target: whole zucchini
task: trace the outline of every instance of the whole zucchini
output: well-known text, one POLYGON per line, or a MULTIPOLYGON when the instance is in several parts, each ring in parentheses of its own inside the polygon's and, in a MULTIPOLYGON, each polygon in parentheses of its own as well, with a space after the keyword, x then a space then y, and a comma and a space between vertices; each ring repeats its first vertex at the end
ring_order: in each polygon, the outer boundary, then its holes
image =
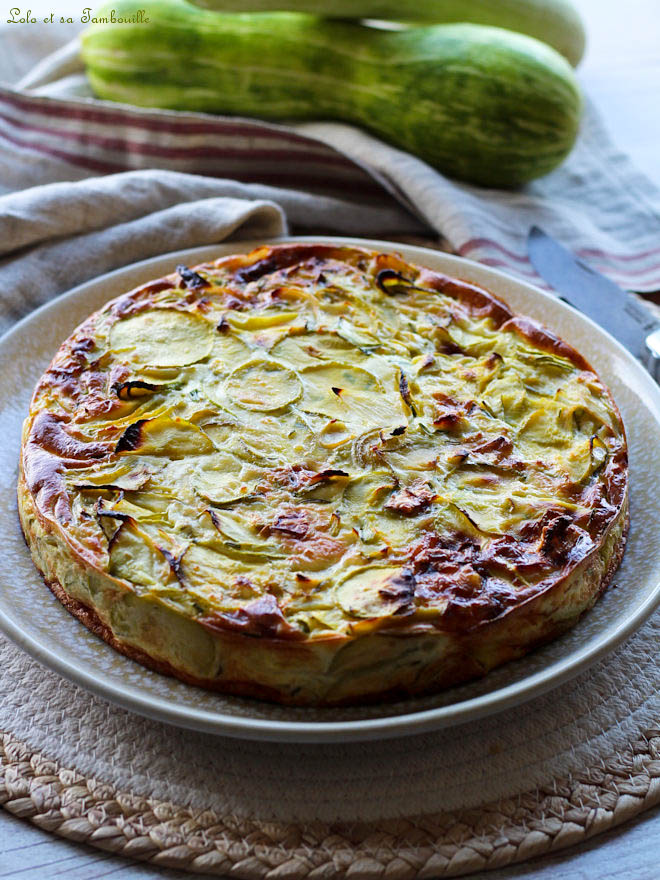
MULTIPOLYGON (((361 24, 326 20, 302 14, 222 14, 205 11, 180 0, 154 0, 148 8, 150 23, 99 24, 103 9, 83 35, 82 50, 92 88, 99 97, 138 105, 285 120, 333 119, 362 126, 386 141, 417 156, 450 176, 489 186, 516 186, 553 170, 569 152, 577 134, 581 101, 574 74, 566 61, 554 50, 534 39, 504 30, 476 25, 438 25, 399 31, 378 30, 361 24)), ((138 20, 138 0, 120 0, 107 7, 107 17, 138 20)))
POLYGON ((308 13, 337 18, 378 19, 430 24, 465 22, 497 26, 535 37, 557 49, 574 67, 581 61, 585 46, 585 30, 578 12, 568 0, 336 0, 320 2, 316 0, 193 0, 198 6, 219 11, 262 12, 288 11, 308 13))

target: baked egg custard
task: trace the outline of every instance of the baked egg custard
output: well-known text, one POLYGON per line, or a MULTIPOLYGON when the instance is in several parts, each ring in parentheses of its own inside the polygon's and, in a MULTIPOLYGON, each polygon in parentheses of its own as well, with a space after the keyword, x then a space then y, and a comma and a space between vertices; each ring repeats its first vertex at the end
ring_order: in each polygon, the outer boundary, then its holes
POLYGON ((399 256, 344 246, 297 244, 263 248, 178 272, 116 298, 84 322, 62 346, 36 388, 24 429, 18 493, 22 526, 35 563, 62 604, 113 647, 150 667, 204 687, 298 705, 328 705, 428 693, 478 676, 565 631, 593 604, 620 562, 628 523, 627 454, 623 423, 609 392, 588 363, 568 344, 478 286, 404 262, 399 256))

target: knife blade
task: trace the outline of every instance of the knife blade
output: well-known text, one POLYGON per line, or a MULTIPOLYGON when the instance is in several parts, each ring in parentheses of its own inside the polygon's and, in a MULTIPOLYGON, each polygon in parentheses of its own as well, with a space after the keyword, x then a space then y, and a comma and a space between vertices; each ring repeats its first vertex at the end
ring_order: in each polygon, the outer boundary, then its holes
POLYGON ((631 294, 625 291, 605 276, 579 260, 565 247, 538 227, 534 225, 529 232, 527 245, 529 258, 537 273, 560 294, 560 298, 596 322, 629 350, 646 367, 656 380, 660 380, 660 323, 650 311, 631 294))

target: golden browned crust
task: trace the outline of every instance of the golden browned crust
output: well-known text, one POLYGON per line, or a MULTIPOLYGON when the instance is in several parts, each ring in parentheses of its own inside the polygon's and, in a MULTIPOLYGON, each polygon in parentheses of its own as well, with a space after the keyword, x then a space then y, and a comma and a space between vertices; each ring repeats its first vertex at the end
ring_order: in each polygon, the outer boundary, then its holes
MULTIPOLYGON (((232 681, 201 678, 188 674, 165 661, 156 659, 140 649, 117 638, 109 626, 103 623, 94 609, 71 597, 56 578, 48 578, 37 564, 46 585, 65 608, 89 630, 121 654, 155 672, 179 679, 187 684, 232 695, 270 701, 292 705, 304 705, 288 694, 275 688, 267 688, 250 681, 232 681)), ((475 663, 467 651, 444 670, 442 676, 421 689, 399 687, 334 701, 332 705, 338 706, 392 701, 431 694, 444 687, 457 686, 468 681, 482 677, 490 671, 475 663)), ((583 609, 580 616, 584 614, 611 583, 624 555, 630 523, 629 511, 626 506, 623 530, 605 573, 594 592, 588 607, 583 609)), ((546 631, 536 640, 526 645, 525 653, 539 648, 551 642, 572 627, 576 621, 570 619, 564 623, 546 631)), ((27 545, 31 546, 31 534, 24 534, 27 545)), ((516 651, 507 659, 515 659, 516 651)))
MULTIPOLYGON (((68 529, 73 515, 64 475, 131 451, 140 440, 141 420, 132 424, 119 436, 112 433, 112 408, 131 384, 120 366, 111 376, 116 397, 108 398, 107 377, 88 360, 99 315, 121 320, 140 313, 161 293, 178 290, 181 303, 167 306, 205 315, 209 308, 207 272, 225 271, 226 283, 226 308, 251 308, 252 300, 238 301, 244 289, 269 273, 294 267, 301 261, 313 266, 321 278, 323 267, 342 260, 364 273, 375 255, 362 249, 315 245, 284 245, 226 258, 149 283, 118 299, 90 318, 66 341, 34 392, 33 404, 51 393, 110 419, 108 430, 91 442, 65 415, 39 405, 26 423, 19 484, 19 506, 23 530, 35 561, 50 589, 73 615, 116 650, 154 670, 204 688, 291 704, 342 704, 423 694, 483 675, 493 667, 550 640, 574 624, 610 582, 623 554, 628 525, 626 436, 613 449, 590 489, 575 488, 574 500, 589 506, 579 518, 556 509, 521 528, 515 537, 490 538, 486 547, 460 531, 447 538, 427 529, 406 549, 405 566, 383 593, 400 605, 377 622, 357 620, 348 631, 314 639, 289 623, 272 595, 232 612, 197 616, 192 637, 205 652, 203 663, 191 655, 174 663, 153 633, 153 619, 129 639, 121 637, 95 606, 95 594, 103 597, 105 612, 127 600, 127 585, 104 569, 100 561, 108 546, 102 534, 81 541, 68 529), (417 582, 424 590, 444 583, 453 559, 456 573, 440 629, 410 614, 410 597, 417 582), (504 590, 501 576, 518 569, 533 574, 532 582, 519 581, 515 592, 504 590), (305 669, 310 681, 297 684, 295 668, 305 669), (407 667, 405 655, 420 652, 407 667), (403 664, 396 672, 387 666, 391 661, 403 664), (470 585, 481 578, 478 593, 470 585), (429 635, 438 643, 429 648, 429 635)), ((392 296, 405 289, 446 294, 474 320, 489 319, 496 329, 520 335, 536 348, 572 363, 599 390, 620 423, 615 404, 589 364, 572 347, 532 320, 513 314, 506 304, 478 286, 404 263, 395 255, 378 256, 376 284, 392 296)), ((290 548, 311 547, 311 538, 333 551, 333 540, 298 510, 285 508, 269 528, 290 548)), ((425 513, 434 497, 427 487, 413 483, 393 493, 384 508, 405 518, 425 513)), ((435 424, 450 432, 470 410, 439 392, 435 424)), ((501 436, 496 443, 457 447, 457 454, 491 455, 496 467, 509 461, 510 446, 501 436)), ((296 482, 343 474, 340 470, 314 474, 302 468, 295 476, 296 482)), ((177 615, 164 610, 167 625, 179 626, 177 615)), ((167 560, 179 581, 178 561, 168 552, 167 560)), ((399 390, 410 407, 406 380, 399 390)), ((128 516, 122 514, 112 544, 128 516)))
POLYGON ((95 635, 99 637, 121 654, 155 672, 179 679, 187 684, 223 693, 272 701, 280 701, 280 695, 277 690, 263 687, 249 681, 219 681, 208 678, 197 678, 173 667, 169 662, 155 659, 140 649, 118 639, 109 627, 101 621, 96 611, 71 597, 57 580, 47 579, 41 571, 45 583, 54 595, 69 612, 95 635))

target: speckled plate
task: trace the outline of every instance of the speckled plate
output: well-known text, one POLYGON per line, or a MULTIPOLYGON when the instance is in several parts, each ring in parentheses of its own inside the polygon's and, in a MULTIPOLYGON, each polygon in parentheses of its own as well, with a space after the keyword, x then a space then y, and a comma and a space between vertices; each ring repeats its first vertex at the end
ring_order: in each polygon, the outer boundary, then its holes
POLYGON ((397 250, 408 260, 481 284, 507 301, 515 310, 543 321, 583 353, 610 386, 624 418, 631 452, 632 524, 624 560, 606 594, 571 632, 525 658, 495 670, 484 679, 430 697, 383 705, 337 709, 295 709, 207 692, 147 670, 119 654, 70 616, 43 584, 32 563, 18 525, 15 491, 21 427, 33 388, 55 352, 76 325, 111 298, 147 280, 173 271, 178 262, 190 265, 231 253, 250 250, 256 243, 238 243, 183 251, 135 264, 86 283, 30 314, 0 341, 0 436, 0 543, 5 561, 0 571, 0 628, 36 659, 94 693, 133 711, 181 726, 224 735, 265 740, 323 742, 393 737, 470 721, 513 706, 549 690, 588 667, 631 635, 660 603, 660 493, 657 488, 660 471, 660 389, 627 351, 589 320, 545 293, 493 269, 439 252, 380 241, 315 237, 295 240, 362 244, 382 251, 397 250))

